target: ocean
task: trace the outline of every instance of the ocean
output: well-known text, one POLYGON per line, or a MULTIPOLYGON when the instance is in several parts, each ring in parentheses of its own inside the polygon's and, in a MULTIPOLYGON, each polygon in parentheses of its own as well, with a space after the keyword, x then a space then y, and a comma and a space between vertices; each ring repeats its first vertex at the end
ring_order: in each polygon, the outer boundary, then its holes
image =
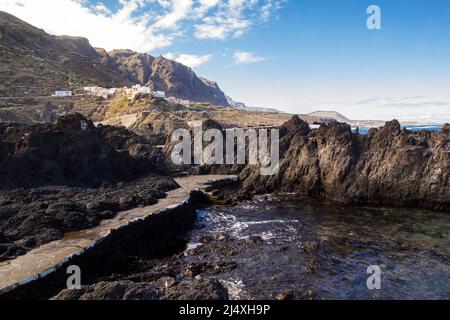
MULTIPOLYGON (((444 125, 418 125, 416 126, 402 126, 402 128, 406 128, 407 130, 414 131, 420 131, 424 130, 428 131, 437 132, 441 130, 443 126, 444 125)), ((359 132, 362 134, 367 134, 368 132, 372 127, 359 127, 359 132)), ((356 129, 357 128, 353 128, 354 133, 356 129)))

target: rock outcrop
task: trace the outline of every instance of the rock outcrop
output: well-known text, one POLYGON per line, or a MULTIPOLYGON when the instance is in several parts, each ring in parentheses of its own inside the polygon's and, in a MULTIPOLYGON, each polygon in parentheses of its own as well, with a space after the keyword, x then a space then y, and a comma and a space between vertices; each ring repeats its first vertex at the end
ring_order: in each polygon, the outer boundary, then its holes
POLYGON ((298 117, 294 117, 280 128, 280 170, 275 176, 261 176, 258 168, 247 166, 241 173, 244 189, 261 193, 279 190, 328 199, 344 203, 387 205, 416 206, 445 210, 450 210, 450 189, 449 180, 450 166, 449 149, 450 137, 448 124, 439 132, 435 133, 426 131, 416 132, 402 130, 398 121, 394 120, 379 129, 371 129, 367 135, 353 134, 349 125, 341 123, 321 126, 318 130, 310 130, 308 125, 298 117))
POLYGON ((43 185, 47 184, 94 185, 107 181, 129 180, 143 174, 154 173, 163 170, 161 156, 150 144, 146 139, 123 128, 107 127, 96 128, 91 121, 78 114, 58 118, 54 124, 45 124, 30 126, 15 124, 0 124, 0 168, 1 186, 6 187, 43 185))
POLYGON ((78 290, 73 290, 67 289, 61 292, 51 300, 229 300, 227 290, 216 280, 198 280, 196 279, 189 282, 182 282, 167 286, 167 280, 162 288, 157 282, 153 283, 135 283, 130 281, 102 282, 89 286, 85 286, 78 290))
POLYGON ((228 102, 226 96, 215 82, 199 77, 190 68, 179 63, 161 56, 157 57, 153 57, 147 54, 139 53, 128 50, 116 50, 106 54, 116 63, 117 67, 125 78, 133 82, 148 86, 154 90, 162 91, 166 92, 166 95, 197 102, 206 102, 222 106, 228 106, 228 102))
POLYGON ((78 114, 56 118, 56 123, 30 126, 15 124, 0 124, 0 261, 10 259, 22 254, 38 245, 59 239, 67 232, 89 228, 97 225, 103 220, 113 218, 117 212, 154 204, 159 199, 165 197, 165 192, 179 187, 174 180, 167 176, 162 154, 145 138, 123 128, 104 126, 97 128, 90 121, 78 114))

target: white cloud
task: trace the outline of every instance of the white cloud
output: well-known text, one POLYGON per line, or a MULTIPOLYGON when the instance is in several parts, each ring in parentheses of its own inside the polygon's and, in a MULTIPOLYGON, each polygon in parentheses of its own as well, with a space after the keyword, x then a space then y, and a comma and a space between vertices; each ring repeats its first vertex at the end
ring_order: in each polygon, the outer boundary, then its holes
MULTIPOLYGON (((229 38, 242 36, 250 27, 267 21, 273 13, 280 9, 286 0, 229 0, 220 2, 219 1, 217 10, 212 14, 204 19, 200 23, 195 25, 195 35, 200 39, 214 39, 225 40, 229 38)), ((213 0, 208 0, 203 2, 213 3, 213 0)))
POLYGON ((52 0, 1 0, 0 9, 15 15, 20 18, 55 35, 69 35, 87 37, 94 46, 110 49, 126 48, 138 51, 149 51, 170 45, 175 37, 169 33, 156 33, 153 27, 148 25, 148 14, 135 15, 144 4, 144 0, 121 0, 119 10, 113 13, 107 11, 101 6, 87 7, 84 1, 60 0, 56 1, 52 0))
MULTIPOLYGON (((154 25, 155 28, 164 29, 177 29, 178 24, 181 20, 186 19, 189 14, 193 4, 193 0, 173 0, 170 6, 170 11, 168 14, 164 14, 160 16, 154 25)), ((163 5, 164 6, 168 5, 165 2, 163 5)))
POLYGON ((235 65, 242 64, 248 64, 262 62, 267 60, 268 58, 266 57, 254 55, 253 53, 248 52, 238 51, 233 56, 235 65))
POLYGON ((275 12, 279 9, 283 0, 117 0, 117 8, 108 7, 100 1, 94 3, 83 0, 0 0, 0 10, 8 12, 52 34, 61 35, 83 36, 89 39, 92 45, 110 50, 124 48, 146 52, 169 46, 179 37, 187 34, 191 31, 198 39, 226 39, 243 35, 251 26, 264 22, 275 12))
POLYGON ((195 68, 211 60, 212 55, 199 55, 183 54, 179 54, 177 55, 172 53, 168 53, 163 56, 167 58, 178 62, 191 68, 195 68))
POLYGON ((388 97, 375 97, 363 100, 343 101, 336 101, 322 102, 314 104, 314 109, 327 110, 336 110, 353 119, 358 120, 388 120, 397 119, 401 121, 413 121, 434 122, 441 123, 448 122, 450 118, 450 100, 446 99, 435 99, 424 96, 406 96, 388 97))

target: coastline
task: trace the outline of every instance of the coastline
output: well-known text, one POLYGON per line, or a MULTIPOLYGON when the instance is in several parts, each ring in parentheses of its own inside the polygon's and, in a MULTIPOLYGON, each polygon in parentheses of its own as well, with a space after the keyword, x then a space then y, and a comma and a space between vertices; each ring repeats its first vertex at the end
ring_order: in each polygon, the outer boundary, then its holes
MULTIPOLYGON (((189 225, 193 223, 195 209, 204 189, 212 186, 237 182, 237 176, 204 176, 202 177, 189 177, 176 179, 181 186, 179 190, 169 191, 167 197, 161 200, 155 205, 119 213, 117 217, 112 220, 108 220, 98 227, 68 234, 61 240, 52 242, 37 248, 24 255, 13 260, 0 263, 0 299, 9 299, 21 297, 28 299, 38 298, 54 288, 50 288, 48 284, 55 283, 56 279, 66 279, 64 268, 72 264, 92 269, 95 260, 100 265, 105 264, 107 260, 114 260, 114 256, 120 252, 131 250, 130 245, 141 243, 151 247, 150 243, 161 244, 166 241, 170 242, 189 230, 189 225), (158 234, 148 235, 151 229, 158 234), (150 235, 150 242, 143 240, 150 235), (163 228, 160 223, 166 224, 163 228)), ((62 290, 66 282, 59 281, 59 286, 62 290)))

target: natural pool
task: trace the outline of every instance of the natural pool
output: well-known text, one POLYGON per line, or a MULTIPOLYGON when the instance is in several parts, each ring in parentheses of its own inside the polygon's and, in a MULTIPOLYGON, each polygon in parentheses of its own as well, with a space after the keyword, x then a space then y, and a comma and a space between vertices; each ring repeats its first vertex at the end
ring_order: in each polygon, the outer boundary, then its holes
POLYGON ((233 207, 214 206, 200 211, 196 229, 192 232, 187 249, 183 257, 183 263, 207 263, 214 264, 233 263, 234 267, 212 276, 219 279, 229 291, 231 298, 238 299, 407 299, 448 299, 450 295, 450 214, 419 209, 403 208, 384 208, 344 206, 326 202, 306 201, 289 201, 261 196, 233 207), (367 266, 378 265, 381 269, 381 290, 369 290, 366 285, 367 266))

